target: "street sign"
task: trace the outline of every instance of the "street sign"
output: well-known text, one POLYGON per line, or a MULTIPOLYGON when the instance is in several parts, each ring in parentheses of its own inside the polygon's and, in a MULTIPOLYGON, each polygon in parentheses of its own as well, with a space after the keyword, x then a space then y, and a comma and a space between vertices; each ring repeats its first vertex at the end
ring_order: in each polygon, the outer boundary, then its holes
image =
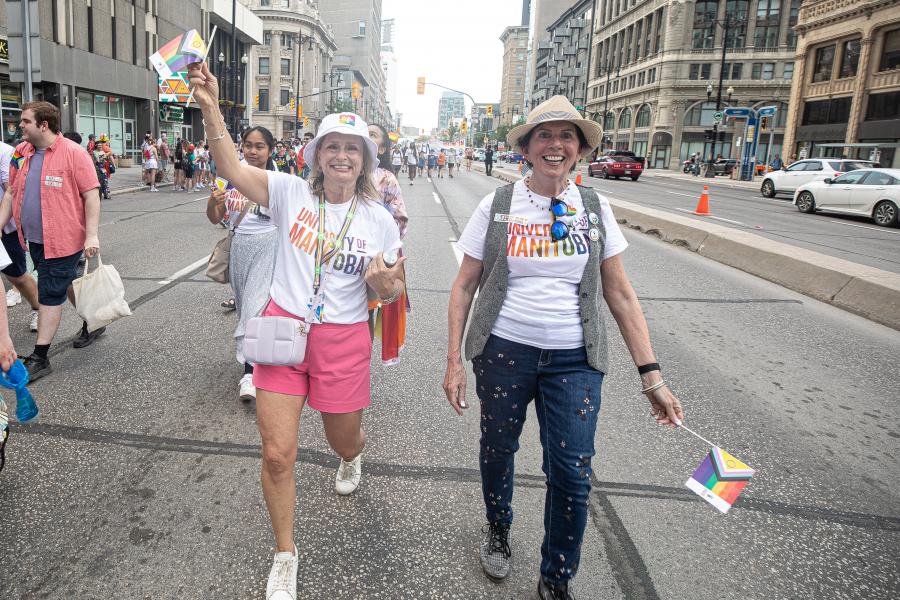
POLYGON ((749 117, 753 112, 751 108, 747 107, 728 107, 723 110, 725 116, 730 117, 749 117))
POLYGON ((757 112, 760 117, 767 116, 774 116, 777 112, 777 106, 768 106, 757 109, 757 112))
POLYGON ((718 111, 714 113, 713 117, 714 123, 719 124, 724 120, 724 114, 722 111, 718 111))

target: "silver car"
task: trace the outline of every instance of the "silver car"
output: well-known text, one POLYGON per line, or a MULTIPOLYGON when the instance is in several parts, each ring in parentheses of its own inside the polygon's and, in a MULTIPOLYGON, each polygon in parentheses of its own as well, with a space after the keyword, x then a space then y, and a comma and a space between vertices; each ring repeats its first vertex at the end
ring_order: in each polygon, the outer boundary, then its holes
POLYGON ((900 169, 864 168, 845 173, 835 178, 826 178, 822 181, 809 182, 796 189, 793 202, 801 212, 810 213, 822 211, 871 217, 879 226, 896 226, 898 222, 898 206, 900 206, 900 169))

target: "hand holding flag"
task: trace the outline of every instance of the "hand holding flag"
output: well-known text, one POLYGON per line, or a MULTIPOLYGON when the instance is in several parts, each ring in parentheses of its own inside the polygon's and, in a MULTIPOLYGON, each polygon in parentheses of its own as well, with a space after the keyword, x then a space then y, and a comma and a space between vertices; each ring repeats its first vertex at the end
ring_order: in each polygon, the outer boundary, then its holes
POLYGON ((169 79, 192 63, 205 61, 208 50, 207 45, 197 30, 192 29, 171 40, 149 57, 152 65, 163 79, 169 79))

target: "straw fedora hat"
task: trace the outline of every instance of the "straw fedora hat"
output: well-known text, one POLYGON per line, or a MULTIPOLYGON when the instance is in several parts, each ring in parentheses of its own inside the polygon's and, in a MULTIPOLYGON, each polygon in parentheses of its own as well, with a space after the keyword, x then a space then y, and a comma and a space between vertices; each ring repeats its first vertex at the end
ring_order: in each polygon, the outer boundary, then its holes
POLYGON ((518 148, 520 139, 540 124, 552 121, 567 121, 571 122, 582 131, 589 147, 586 151, 590 151, 599 146, 602 138, 602 126, 598 123, 583 117, 564 95, 555 95, 531 110, 525 123, 512 128, 507 135, 506 140, 510 147, 518 148))

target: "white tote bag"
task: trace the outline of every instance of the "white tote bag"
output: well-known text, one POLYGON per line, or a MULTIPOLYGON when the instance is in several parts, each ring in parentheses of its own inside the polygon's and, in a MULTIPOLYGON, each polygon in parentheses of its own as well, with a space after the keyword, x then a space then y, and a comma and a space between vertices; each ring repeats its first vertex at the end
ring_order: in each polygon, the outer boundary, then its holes
POLYGON ((94 331, 109 324, 118 319, 132 314, 124 296, 125 292, 122 281, 115 267, 103 264, 98 253, 97 259, 98 265, 94 271, 89 272, 89 260, 86 260, 84 275, 73 282, 77 313, 87 322, 88 331, 94 331))

